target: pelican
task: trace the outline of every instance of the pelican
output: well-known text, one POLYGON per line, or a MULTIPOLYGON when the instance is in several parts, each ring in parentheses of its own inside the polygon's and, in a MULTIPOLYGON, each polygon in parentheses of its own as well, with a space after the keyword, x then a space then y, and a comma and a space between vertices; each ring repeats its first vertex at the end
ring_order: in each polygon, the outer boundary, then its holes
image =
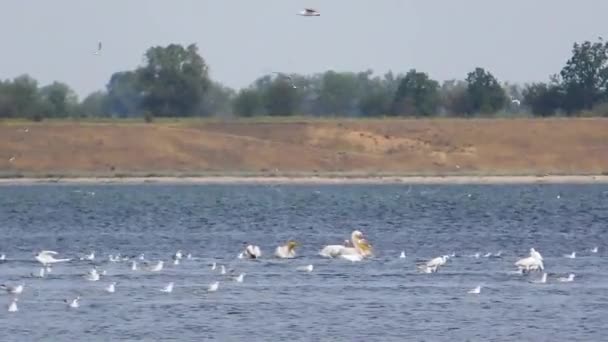
POLYGON ((347 247, 343 245, 329 245, 324 247, 319 254, 324 257, 333 258, 338 257, 352 261, 360 261, 365 258, 372 256, 373 252, 372 247, 367 240, 364 239, 362 232, 356 230, 351 233, 351 242, 354 247, 347 247))
POLYGON ((564 255, 565 258, 574 259, 576 258, 576 252, 572 252, 571 254, 564 255))
POLYGON ((116 282, 113 282, 109 284, 105 289, 105 291, 109 293, 113 293, 115 292, 115 288, 116 282))
POLYGON ((315 267, 311 264, 310 264, 306 266, 301 266, 296 269, 299 271, 308 272, 312 272, 314 268, 315 267))
POLYGON ((239 283, 242 283, 244 279, 245 273, 241 273, 241 274, 238 275, 240 276, 235 277, 234 280, 239 283))
POLYGON ((55 263, 63 262, 67 262, 71 260, 71 259, 64 258, 66 259, 57 259, 53 256, 58 254, 57 252, 53 251, 43 250, 38 253, 35 257, 36 260, 45 266, 48 266, 55 263))
POLYGON ((534 248, 530 248, 530 257, 519 259, 515 264, 522 273, 528 272, 534 270, 544 270, 543 260, 541 255, 534 248))
POLYGON ((158 263, 151 268, 150 267, 150 271, 154 272, 158 272, 162 270, 163 268, 164 262, 162 261, 158 261, 158 263))
POLYGON ((576 275, 571 273, 567 278, 563 277, 559 277, 561 278, 557 279, 561 282, 573 282, 575 277, 575 276, 576 275))
POLYGON ((244 252, 244 256, 245 256, 251 259, 256 259, 260 257, 261 255, 262 254, 260 249, 259 246, 253 245, 247 245, 247 246, 244 252))
POLYGON ((208 288, 208 292, 214 292, 218 290, 219 286, 219 282, 213 282, 215 283, 211 283, 208 288))
POLYGON ((77 308, 81 305, 79 305, 80 296, 77 296, 75 299, 71 300, 65 299, 64 302, 67 303, 69 308, 77 308))
POLYGON ((425 273, 436 273, 439 268, 440 267, 446 264, 448 259, 450 257, 446 255, 442 255, 444 256, 437 257, 430 260, 425 263, 419 265, 417 268, 425 273))
POLYGON ((286 245, 277 247, 275 252, 275 256, 279 258, 294 258, 296 255, 295 249, 299 244, 295 241, 292 240, 288 241, 286 245))
POLYGON ((16 312, 18 311, 18 307, 17 304, 18 298, 13 298, 13 299, 9 306, 8 307, 8 312, 16 312))
POLYGON ((21 294, 23 292, 24 286, 25 285, 21 284, 15 286, 11 286, 2 284, 1 286, 0 284, 0 288, 6 291, 7 293, 15 295, 21 294))
POLYGON ((307 17, 320 16, 320 14, 317 10, 309 8, 307 8, 298 13, 298 15, 307 17))
POLYGON ((475 288, 468 291, 469 294, 480 294, 481 290, 481 286, 480 285, 476 287, 475 288))
POLYGON ((543 261, 544 260, 540 253, 533 248, 531 248, 530 251, 530 256, 535 258, 541 261, 543 261))
POLYGON ((166 293, 171 293, 173 291, 174 283, 172 282, 170 282, 162 289, 159 291, 166 293))

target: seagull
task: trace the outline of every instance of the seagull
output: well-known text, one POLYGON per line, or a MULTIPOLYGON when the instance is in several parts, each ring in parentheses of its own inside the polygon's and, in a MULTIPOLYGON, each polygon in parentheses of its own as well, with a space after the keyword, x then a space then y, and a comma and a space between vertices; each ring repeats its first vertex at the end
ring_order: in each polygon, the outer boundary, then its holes
POLYGON ((252 245, 248 245, 245 250, 245 256, 246 256, 251 259, 256 259, 260 257, 261 255, 261 251, 259 247, 259 246, 252 245))
POLYGON ((162 261, 158 261, 158 263, 151 268, 150 271, 154 272, 158 272, 162 270, 163 268, 164 262, 162 261))
POLYGON ((78 308, 79 306, 80 295, 79 297, 78 295, 75 299, 71 300, 65 299, 64 302, 67 303, 69 308, 78 308))
POLYGON ((180 259, 174 258, 173 263, 173 265, 179 265, 180 263, 180 259))
POLYGON ((133 271, 137 271, 137 263, 136 261, 132 261, 131 264, 131 270, 133 271))
POLYGON ((224 265, 221 265, 220 268, 220 273, 223 275, 227 274, 226 273, 226 269, 224 265))
POLYGON ((94 55, 100 55, 101 53, 102 47, 102 43, 100 40, 98 43, 97 49, 98 50, 94 51, 94 55))
POLYGON ((10 286, 2 284, 1 286, 0 284, 0 288, 5 290, 10 294, 17 295, 22 293, 24 288, 24 285, 22 284, 15 286, 10 286))
POLYGON ((245 273, 241 273, 241 274, 238 275, 240 276, 235 277, 234 280, 239 283, 242 283, 244 279, 245 273))
POLYGON ((313 271, 314 267, 312 264, 310 264, 306 266, 301 266, 297 268, 298 271, 311 272, 313 271))
POLYGON ((406 257, 406 255, 404 251, 402 251, 399 257, 401 259, 405 259, 406 257))
POLYGON ((564 255, 565 258, 574 259, 576 258, 576 252, 572 252, 571 254, 564 255))
POLYGON ((488 258, 492 256, 492 253, 490 252, 487 253, 483 255, 485 256, 482 257, 487 258, 488 258))
POLYGON ((88 255, 83 256, 85 257, 80 258, 80 260, 84 260, 93 261, 95 258, 95 254, 96 253, 92 252, 88 255))
POLYGON ((512 96, 511 97, 511 103, 514 105, 519 107, 521 105, 521 101, 517 99, 512 96))
POLYGON ((109 293, 113 293, 115 292, 115 288, 116 282, 113 282, 109 284, 105 289, 105 291, 109 293))
POLYGON ((213 262, 212 266, 211 267, 212 272, 213 271, 216 270, 217 265, 216 262, 213 262))
POLYGON ((145 260, 144 253, 141 253, 138 258, 141 262, 142 261, 145 260))
POLYGON ((320 16, 320 14, 317 10, 309 8, 307 8, 298 13, 298 15, 302 16, 311 17, 316 16, 320 16))
POLYGON ((5 254, 1 254, 0 257, 0 261, 5 261, 6 259, 6 255, 5 254))
POLYGON ((598 247, 597 246, 595 247, 592 249, 591 248, 591 253, 598 253, 598 247))
POLYGON ((171 293, 173 291, 174 283, 172 282, 170 282, 162 289, 159 291, 166 293, 171 293))
POLYGON ((219 282, 213 282, 215 283, 211 283, 208 288, 208 292, 214 292, 218 290, 219 286, 219 282))
POLYGON ((567 278, 565 277, 560 277, 558 280, 561 282, 573 282, 575 277, 575 276, 576 275, 571 273, 567 278))
POLYGON ((13 298, 13 299, 9 306, 8 307, 8 312, 17 312, 18 310, 17 304, 18 298, 13 298))
POLYGON ((35 257, 36 260, 45 266, 49 266, 51 264, 62 262, 67 262, 71 260, 72 259, 57 259, 53 256, 58 254, 57 252, 53 251, 43 250, 38 253, 35 257))
POLYGON ((100 279, 100 275, 95 268, 93 268, 85 275, 85 279, 89 281, 97 281, 100 279))
POLYGON ((183 255, 181 250, 179 250, 175 253, 174 258, 177 259, 182 259, 183 255))
POLYGON ((190 253, 187 254, 187 259, 190 260, 192 259, 192 254, 190 253))
POLYGON ((480 294, 481 290, 481 286, 480 285, 476 287, 475 288, 468 291, 469 294, 480 294))

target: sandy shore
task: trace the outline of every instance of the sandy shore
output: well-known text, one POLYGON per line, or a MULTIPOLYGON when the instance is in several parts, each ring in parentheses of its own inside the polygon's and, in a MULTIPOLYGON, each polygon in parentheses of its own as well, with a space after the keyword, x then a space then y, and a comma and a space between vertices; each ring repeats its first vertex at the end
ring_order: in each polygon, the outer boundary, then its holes
POLYGON ((549 176, 429 176, 379 177, 254 177, 231 177, 227 176, 209 177, 136 177, 102 178, 87 177, 79 178, 10 178, 0 179, 0 186, 5 185, 60 184, 81 184, 85 185, 108 184, 312 184, 434 184, 538 184, 542 183, 549 184, 581 184, 608 183, 608 176, 602 175, 593 176, 589 175, 581 176, 549 176))

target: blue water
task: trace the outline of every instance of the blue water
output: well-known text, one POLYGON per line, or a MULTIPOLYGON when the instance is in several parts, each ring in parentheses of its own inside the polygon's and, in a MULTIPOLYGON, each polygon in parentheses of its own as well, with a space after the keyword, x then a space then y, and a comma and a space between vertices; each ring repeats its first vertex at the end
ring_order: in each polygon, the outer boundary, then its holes
POLYGON ((19 312, 7 313, 9 296, 2 293, 0 312, 1 341, 201 340, 233 341, 602 341, 608 334, 608 185, 434 186, 422 185, 316 186, 242 186, 102 185, 96 186, 36 185, 0 187, 0 251, 9 259, 0 264, 0 281, 11 284, 25 282, 25 290, 19 297, 19 312), (358 263, 324 259, 317 255, 322 245, 342 243, 354 228, 363 231, 376 250, 375 258, 358 263), (76 258, 93 250, 98 254, 95 262, 75 261, 55 266, 52 273, 44 280, 27 277, 40 267, 32 258, 36 249, 55 249, 63 257, 76 258), (531 246, 543 253, 549 284, 533 283, 540 275, 517 276, 513 264, 519 257, 527 256, 531 246), (166 260, 166 268, 162 272, 131 271, 128 262, 109 263, 109 253, 129 256, 144 254, 149 261, 166 260), (436 274, 417 273, 416 262, 452 252, 457 254, 436 274), (301 241, 297 259, 285 261, 272 258, 274 248, 289 239, 301 241), (259 245, 264 253, 260 261, 236 259, 245 241, 259 245), (94 265, 108 273, 99 282, 88 282, 81 276, 94 265), (196 257, 173 267, 171 257, 178 248, 196 257), (69 310, 62 300, 82 295, 81 308, 69 310), (227 276, 208 267, 213 261, 227 266, 227 276), (560 283, 556 279, 571 272, 577 274, 573 283, 560 283), (110 281, 117 281, 116 294, 107 294, 103 289, 110 281), (175 282, 174 292, 166 295, 158 290, 171 281, 175 282), (298 272, 296 267, 314 263, 313 273, 298 272), (220 290, 208 294, 207 285, 220 280, 220 290), (244 271, 246 281, 237 284, 230 278, 244 271), (501 258, 483 258, 484 253, 503 251, 501 258), (469 295, 466 291, 482 284, 481 295, 469 295), (565 259, 563 255, 577 250, 577 259, 565 259), (408 258, 397 258, 403 249, 408 258), (599 254, 589 250, 599 245, 599 254), (481 258, 470 257, 479 251, 481 258))

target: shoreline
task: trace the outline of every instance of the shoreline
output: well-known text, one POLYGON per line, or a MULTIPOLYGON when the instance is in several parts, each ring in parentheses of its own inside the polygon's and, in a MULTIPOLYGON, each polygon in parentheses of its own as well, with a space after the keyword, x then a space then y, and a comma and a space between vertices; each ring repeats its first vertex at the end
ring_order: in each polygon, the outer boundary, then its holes
POLYGON ((128 185, 147 184, 228 184, 300 184, 304 185, 363 184, 441 184, 449 185, 464 184, 608 184, 608 175, 549 175, 545 176, 324 176, 220 176, 180 177, 77 177, 35 178, 0 178, 0 186, 48 184, 85 185, 120 184, 128 185))

